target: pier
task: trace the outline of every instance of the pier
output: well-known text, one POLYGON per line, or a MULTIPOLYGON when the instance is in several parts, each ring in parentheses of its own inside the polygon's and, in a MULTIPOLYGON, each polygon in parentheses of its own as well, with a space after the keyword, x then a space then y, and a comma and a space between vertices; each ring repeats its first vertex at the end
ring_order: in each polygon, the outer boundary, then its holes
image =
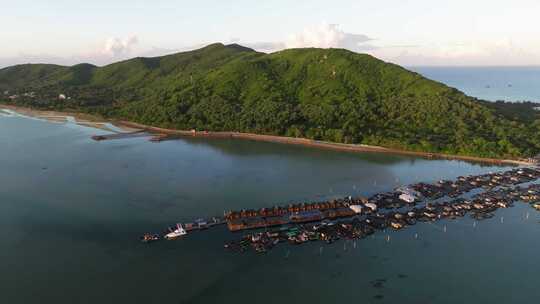
POLYGON ((488 189, 506 185, 514 185, 531 181, 540 178, 540 171, 528 168, 521 168, 504 172, 500 172, 475 176, 460 177, 455 181, 439 181, 433 184, 419 183, 398 188, 394 191, 376 194, 367 199, 362 197, 349 197, 323 202, 293 204, 286 206, 277 206, 270 208, 262 208, 258 210, 252 210, 230 211, 225 213, 225 218, 229 230, 234 231, 269 227, 290 224, 294 224, 350 217, 361 214, 371 213, 381 209, 392 209, 409 208, 428 200, 434 200, 444 197, 455 198, 473 190, 483 188, 488 189))
MULTIPOLYGON (((259 253, 263 253, 271 249, 280 243, 295 245, 316 241, 320 241, 329 244, 339 240, 354 241, 390 229, 397 231, 415 225, 420 222, 432 224, 443 219, 452 220, 461 218, 468 214, 475 220, 472 227, 476 227, 476 221, 492 219, 498 209, 512 207, 514 203, 519 201, 530 204, 535 209, 540 210, 540 185, 532 184, 525 188, 517 187, 489 191, 476 195, 470 200, 460 198, 449 201, 435 203, 429 202, 424 205, 401 211, 371 212, 345 219, 333 221, 302 224, 249 233, 244 235, 238 240, 228 242, 223 246, 227 249, 238 252, 253 250, 259 253)), ((442 233, 447 231, 446 225, 441 229, 442 233)), ((390 235, 386 235, 386 241, 390 243, 390 235)), ((504 223, 504 216, 499 220, 504 223)), ((418 234, 413 238, 418 239, 418 234)))
POLYGON ((225 212, 223 217, 213 217, 209 219, 198 219, 190 223, 176 224, 188 232, 196 230, 202 230, 225 224, 231 232, 254 230, 256 231, 246 234, 239 240, 226 243, 225 248, 235 251, 244 251, 251 248, 258 252, 265 252, 280 243, 300 244, 312 241, 322 241, 331 243, 340 239, 353 240, 360 239, 379 231, 388 229, 400 230, 420 222, 433 222, 443 219, 455 219, 468 215, 477 221, 492 218, 497 209, 512 207, 515 202, 523 202, 540 211, 540 185, 533 183, 540 178, 540 167, 524 167, 505 171, 473 176, 461 176, 454 180, 442 180, 435 183, 418 183, 401 187, 389 192, 378 193, 368 198, 358 197, 348 197, 320 202, 308 202, 267 208, 232 211, 225 212), (469 198, 462 197, 473 190, 482 190, 469 198))
POLYGON ((91 137, 92 139, 96 141, 113 140, 129 138, 144 137, 148 137, 152 135, 143 130, 139 130, 139 131, 120 133, 116 133, 101 135, 95 135, 91 137))
POLYGON ((154 142, 158 142, 163 141, 169 139, 170 136, 163 134, 154 134, 150 133, 145 130, 136 130, 138 131, 116 133, 101 135, 95 135, 90 138, 96 141, 115 140, 144 137, 150 137, 148 141, 154 142))

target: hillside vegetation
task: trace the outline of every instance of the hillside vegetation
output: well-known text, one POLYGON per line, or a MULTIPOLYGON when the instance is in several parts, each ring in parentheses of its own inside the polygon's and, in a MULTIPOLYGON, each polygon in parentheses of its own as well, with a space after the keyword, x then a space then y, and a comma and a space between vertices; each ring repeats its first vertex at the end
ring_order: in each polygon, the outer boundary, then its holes
POLYGON ((522 157, 534 155, 540 151, 540 122, 535 115, 517 115, 519 108, 505 111, 504 105, 494 106, 467 96, 454 89, 393 64, 386 63, 371 56, 340 49, 291 49, 270 54, 259 53, 238 45, 213 44, 198 50, 153 58, 136 58, 102 67, 82 63, 71 67, 37 64, 13 66, 0 70, 0 90, 8 94, 1 94, 2 102, 49 109, 82 111, 166 128, 248 132, 310 138, 335 142, 369 144, 409 150, 489 157, 522 157), (59 94, 67 95, 67 99, 58 99, 59 94), (22 95, 35 91, 34 97, 22 95), (16 98, 7 98, 15 94, 16 98))

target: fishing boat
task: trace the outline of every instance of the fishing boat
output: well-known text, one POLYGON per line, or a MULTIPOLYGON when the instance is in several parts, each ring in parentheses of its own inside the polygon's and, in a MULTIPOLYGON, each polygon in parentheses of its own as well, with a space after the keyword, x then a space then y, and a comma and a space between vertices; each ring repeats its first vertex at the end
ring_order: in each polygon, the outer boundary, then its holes
POLYGON ((164 238, 168 240, 176 239, 177 238, 183 236, 187 234, 186 230, 183 228, 181 224, 176 224, 176 225, 175 229, 168 229, 171 231, 165 235, 164 238))
POLYGON ((416 198, 412 195, 408 193, 403 193, 399 195, 399 199, 407 203, 414 203, 416 198))
POLYGON ((145 243, 149 243, 151 242, 158 241, 160 239, 159 235, 155 234, 151 234, 147 233, 141 237, 141 241, 145 243))

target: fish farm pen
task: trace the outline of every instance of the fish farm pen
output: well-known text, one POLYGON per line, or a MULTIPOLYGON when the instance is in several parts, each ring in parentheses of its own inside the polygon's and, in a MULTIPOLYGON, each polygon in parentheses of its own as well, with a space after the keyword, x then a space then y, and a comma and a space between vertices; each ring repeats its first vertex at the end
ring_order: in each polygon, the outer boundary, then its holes
POLYGON ((540 184, 533 183, 540 178, 540 167, 524 167, 511 170, 474 176, 462 176, 453 181, 442 180, 432 184, 421 183, 400 187, 391 192, 379 193, 367 198, 349 196, 341 199, 319 202, 311 202, 266 208, 225 212, 223 217, 217 216, 206 219, 198 219, 190 223, 177 224, 162 235, 156 234, 146 234, 141 237, 142 241, 149 242, 165 239, 180 238, 192 231, 206 229, 226 224, 231 232, 253 230, 238 239, 224 244, 225 249, 242 252, 252 249, 261 253, 268 251, 279 243, 300 244, 312 241, 320 241, 331 243, 340 239, 352 240, 359 239, 388 228, 399 230, 420 222, 432 222, 444 219, 456 219, 469 214, 474 220, 481 220, 493 217, 496 209, 512 207, 515 202, 523 202, 540 211, 540 184), (468 198, 462 196, 474 190, 479 192, 468 198))

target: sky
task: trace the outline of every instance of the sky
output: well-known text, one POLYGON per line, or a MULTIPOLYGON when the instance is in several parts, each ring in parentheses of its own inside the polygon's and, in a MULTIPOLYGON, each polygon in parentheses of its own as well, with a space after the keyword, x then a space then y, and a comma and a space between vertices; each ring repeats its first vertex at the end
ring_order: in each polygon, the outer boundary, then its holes
POLYGON ((361 53, 368 53, 384 60, 406 66, 509 66, 540 65, 540 0, 332 0, 275 0, 271 1, 223 0, 91 0, 0 0, 0 67, 23 63, 51 63, 68 65, 85 62, 101 65, 137 56, 155 56, 193 49, 216 42, 241 44, 265 52, 274 52, 285 48, 302 47, 344 48, 361 53))

